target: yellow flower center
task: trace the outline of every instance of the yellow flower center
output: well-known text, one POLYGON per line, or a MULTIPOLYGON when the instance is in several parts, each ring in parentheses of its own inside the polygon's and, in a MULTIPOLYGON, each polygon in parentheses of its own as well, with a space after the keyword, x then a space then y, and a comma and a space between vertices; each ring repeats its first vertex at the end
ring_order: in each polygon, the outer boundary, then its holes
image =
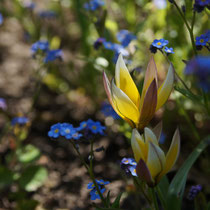
POLYGON ((161 42, 158 42, 157 45, 161 45, 161 42))
POLYGON ((92 126, 92 129, 96 130, 96 126, 92 126))
POLYGON ((205 41, 202 39, 201 38, 200 43, 203 43, 205 41))
POLYGON ((65 131, 66 133, 70 133, 70 129, 66 129, 65 131))
POLYGON ((76 133, 72 135, 74 136, 72 137, 77 137, 78 135, 78 133, 76 133))
POLYGON ((55 129, 54 132, 54 133, 58 133, 59 131, 59 129, 55 129))

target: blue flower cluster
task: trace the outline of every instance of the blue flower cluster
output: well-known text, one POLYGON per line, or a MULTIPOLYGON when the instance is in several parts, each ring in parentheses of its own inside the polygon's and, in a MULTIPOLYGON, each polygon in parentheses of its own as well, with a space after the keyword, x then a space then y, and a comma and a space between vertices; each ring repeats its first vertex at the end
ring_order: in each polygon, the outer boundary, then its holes
POLYGON ((195 11, 199 13, 203 11, 205 8, 209 8, 210 6, 210 0, 195 0, 194 7, 193 5, 194 11, 195 11))
POLYGON ((3 17, 1 13, 0 14, 0 26, 3 22, 3 17))
POLYGON ((136 172, 136 168, 137 164, 135 160, 132 158, 123 158, 120 163, 121 168, 127 173, 125 174, 129 174, 130 176, 130 174, 134 176, 137 176, 136 172))
POLYGON ((90 0, 90 1, 84 4, 83 6, 86 10, 90 11, 94 11, 103 6, 104 6, 105 2, 104 4, 104 1, 100 0, 90 0))
POLYGON ((11 124, 13 126, 17 125, 17 124, 22 126, 26 125, 29 121, 30 120, 26 117, 16 117, 12 119, 11 124))
POLYGON ((79 127, 76 129, 79 131, 84 130, 86 132, 91 132, 93 134, 99 134, 104 135, 104 133, 105 127, 101 125, 102 124, 98 121, 94 121, 90 119, 89 119, 86 121, 81 122, 79 127))
MULTIPOLYGON (((100 197, 93 182, 90 182, 89 184, 88 182, 87 189, 91 189, 90 193, 91 197, 91 201, 92 200, 100 199, 100 197)), ((98 186, 100 191, 102 194, 104 193, 106 189, 105 189, 104 185, 106 185, 110 183, 109 181, 105 181, 101 179, 102 180, 95 180, 98 186)))
POLYGON ((123 47, 127 47, 130 43, 132 40, 136 40, 137 38, 136 36, 127 30, 122 30, 118 32, 116 38, 117 36, 117 39, 121 44, 123 47))
POLYGON ((61 49, 57 49, 55 50, 51 50, 47 51, 46 56, 44 59, 45 64, 46 63, 51 62, 58 58, 58 59, 62 59, 63 57, 63 51, 61 49))
POLYGON ((192 186, 189 191, 187 198, 190 200, 194 200, 194 199, 197 195, 202 189, 202 186, 200 185, 194 185, 196 186, 192 186))
POLYGON ((39 50, 45 52, 49 50, 49 42, 46 40, 41 40, 39 41, 38 41, 33 44, 32 43, 31 50, 33 54, 34 54, 38 52, 39 50))
POLYGON ((108 103, 103 103, 102 105, 101 112, 105 115, 103 116, 108 116, 106 117, 110 116, 114 119, 120 119, 120 117, 114 110, 112 106, 108 103))
POLYGON ((53 125, 52 125, 49 132, 48 131, 48 136, 54 138, 60 138, 58 137, 62 136, 69 140, 70 139, 78 140, 79 139, 82 137, 82 134, 78 133, 78 132, 77 128, 74 128, 72 124, 66 123, 58 123, 53 125))
POLYGON ((200 36, 196 37, 196 41, 195 45, 196 43, 196 48, 199 50, 203 49, 201 48, 205 46, 209 51, 210 37, 210 30, 209 30, 204 34, 203 34, 200 36))
MULTIPOLYGON (((133 40, 137 39, 135 35, 126 30, 122 30, 118 32, 116 36, 117 39, 120 44, 116 43, 113 43, 109 41, 106 41, 106 39, 101 37, 102 38, 98 38, 94 43, 94 48, 97 49, 101 46, 103 45, 105 49, 110 50, 114 52, 114 55, 113 62, 117 63, 116 62, 120 53, 125 57, 128 57, 129 55, 129 53, 127 49, 125 49, 130 43, 133 40)), ((129 61, 124 60, 128 63, 129 61)))
POLYGON ((49 48, 49 42, 46 40, 41 40, 36 42, 31 46, 31 50, 33 55, 34 56, 39 53, 44 53, 45 57, 44 56, 43 62, 46 63, 51 62, 57 59, 61 59, 61 61, 63 57, 63 53, 61 49, 51 50, 49 48))
POLYGON ((195 75, 197 80, 198 80, 198 85, 206 92, 210 91, 210 56, 199 56, 195 58, 194 58, 188 62, 188 63, 185 69, 185 74, 190 75, 188 74, 193 74, 195 75))
POLYGON ((105 127, 101 125, 101 123, 97 121, 94 121, 90 119, 89 120, 81 122, 79 127, 73 127, 73 125, 68 123, 59 123, 52 125, 49 132, 48 131, 48 136, 54 138, 59 138, 60 136, 64 137, 69 140, 70 139, 79 140, 83 135, 80 133, 83 132, 86 134, 88 133, 86 132, 90 132, 93 134, 99 134, 104 135, 104 133, 105 127))
POLYGON ((166 55, 170 54, 174 54, 173 48, 169 48, 166 46, 169 42, 168 40, 162 39, 155 39, 150 46, 150 50, 152 53, 156 53, 158 49, 159 50, 162 50, 164 47, 164 51, 168 54, 166 55))
POLYGON ((97 51, 101 45, 102 46, 105 41, 105 38, 98 38, 94 43, 94 47, 97 51))
POLYGON ((7 109, 7 105, 6 102, 4 98, 0 98, 0 109, 5 110, 7 109))

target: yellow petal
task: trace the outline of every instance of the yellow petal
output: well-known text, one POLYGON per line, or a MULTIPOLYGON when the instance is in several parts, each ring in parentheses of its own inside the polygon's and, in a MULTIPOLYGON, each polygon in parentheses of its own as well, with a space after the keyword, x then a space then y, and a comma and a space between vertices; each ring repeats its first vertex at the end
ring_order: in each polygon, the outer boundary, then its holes
POLYGON ((172 90, 174 81, 174 69, 172 64, 170 64, 170 67, 169 67, 167 75, 165 80, 158 90, 158 95, 157 99, 158 98, 156 110, 158 110, 161 106, 165 105, 164 104, 167 100, 172 90))
POLYGON ((145 73, 145 76, 143 88, 141 95, 140 110, 143 105, 143 103, 144 97, 148 88, 153 80, 155 79, 156 84, 158 84, 157 77, 157 70, 155 62, 153 57, 151 57, 147 67, 147 69, 145 73))
POLYGON ((112 99, 112 96, 110 87, 110 83, 107 77, 105 71, 103 74, 103 81, 105 90, 108 97, 108 99, 113 108, 118 115, 123 119, 127 121, 130 125, 130 126, 134 128, 135 126, 135 124, 130 120, 121 114, 117 109, 112 99))
POLYGON ((145 155, 145 145, 144 141, 142 137, 137 130, 138 129, 133 129, 132 134, 131 140, 131 144, 134 155, 136 162, 137 162, 141 159, 146 160, 145 157, 146 153, 145 155))
POLYGON ((139 108, 140 100, 140 96, 137 88, 126 66, 123 60, 123 58, 121 54, 119 56, 116 64, 115 75, 116 86, 124 92, 136 106, 138 108, 139 108))
POLYGON ((146 92, 144 99, 142 107, 140 110, 140 115, 139 124, 138 126, 139 130, 143 129, 149 122, 153 117, 155 113, 156 109, 157 101, 157 85, 155 79, 153 79, 152 83, 151 83, 146 92))
POLYGON ((144 130, 145 140, 145 144, 146 158, 146 160, 148 156, 147 156, 148 154, 149 142, 151 142, 156 145, 158 145, 158 141, 155 135, 152 131, 152 130, 147 127, 145 127, 144 130))
POLYGON ((180 136, 179 131, 177 128, 176 130, 173 137, 169 150, 166 156, 166 163, 164 169, 161 173, 158 178, 158 180, 160 180, 162 176, 169 172, 171 168, 172 168, 176 161, 179 155, 180 147, 180 136))
POLYGON ((149 142, 149 149, 148 154, 147 161, 146 163, 148 167, 152 177, 155 179, 158 174, 162 171, 165 165, 165 157, 164 153, 160 148, 160 147, 155 144, 154 144, 151 142, 149 142))
POLYGON ((114 105, 120 114, 134 122, 136 124, 138 123, 139 115, 139 111, 135 105, 125 93, 114 84, 114 81, 112 81, 111 90, 112 98, 114 105))

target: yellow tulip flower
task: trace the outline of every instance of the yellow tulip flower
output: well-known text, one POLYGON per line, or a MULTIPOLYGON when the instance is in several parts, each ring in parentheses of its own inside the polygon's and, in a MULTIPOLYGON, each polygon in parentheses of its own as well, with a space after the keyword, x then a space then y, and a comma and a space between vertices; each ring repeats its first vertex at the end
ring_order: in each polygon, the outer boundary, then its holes
POLYGON ((124 62, 121 54, 120 54, 117 61, 116 65, 115 74, 115 82, 113 78, 111 85, 105 73, 103 77, 104 85, 109 101, 113 108, 119 116, 125 120, 130 124, 132 128, 136 128, 139 130, 143 129, 149 122, 152 118, 157 110, 166 102, 172 90, 174 81, 174 69, 171 63, 165 80, 158 89, 157 71, 155 62, 153 58, 151 58, 146 71, 145 76, 143 88, 141 96, 124 62))
POLYGON ((150 129, 146 127, 144 129, 144 135, 140 135, 137 129, 133 129, 132 133, 131 144, 135 159, 137 163, 136 171, 139 178, 146 182, 151 187, 155 186, 166 173, 168 173, 175 163, 178 157, 180 149, 180 139, 179 130, 177 129, 174 134, 171 144, 166 156, 162 150, 159 146, 159 142, 162 126, 156 134, 150 129))

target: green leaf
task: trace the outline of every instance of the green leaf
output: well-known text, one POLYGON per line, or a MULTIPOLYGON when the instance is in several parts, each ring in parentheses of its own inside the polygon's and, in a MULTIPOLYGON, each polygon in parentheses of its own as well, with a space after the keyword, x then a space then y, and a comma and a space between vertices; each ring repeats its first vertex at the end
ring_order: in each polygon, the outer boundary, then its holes
POLYGON ((123 193, 121 193, 123 192, 119 193, 112 205, 111 207, 114 208, 120 208, 120 200, 123 193))
POLYGON ((34 191, 38 189, 43 184, 46 179, 48 175, 46 168, 45 168, 42 166, 29 166, 31 167, 27 167, 25 171, 24 171, 19 179, 19 181, 20 187, 21 187, 27 191, 34 191))
POLYGON ((30 144, 29 144, 25 146, 24 147, 17 150, 16 153, 17 157, 19 162, 24 163, 28 163, 32 162, 36 160, 40 157, 40 150, 36 147, 30 144))
POLYGON ((11 184, 12 184, 13 180, 13 172, 8 169, 8 168, 1 166, 0 169, 0 189, 1 189, 11 184))
POLYGON ((207 206, 207 210, 210 210, 210 202, 208 202, 207 206))
POLYGON ((18 204, 16 210, 27 210, 31 209, 29 210, 34 210, 39 203, 38 201, 34 200, 21 200, 17 202, 19 203, 18 204))
POLYGON ((208 145, 210 142, 210 136, 207 136, 193 151, 189 156, 177 173, 173 179, 169 187, 169 189, 167 195, 167 210, 177 210, 181 209, 181 205, 184 191, 188 173, 192 166, 199 156, 208 145))
POLYGON ((202 97, 194 94, 191 92, 185 89, 181 88, 177 86, 175 86, 174 89, 186 97, 192 100, 200 103, 202 99, 202 97))
POLYGON ((157 187, 157 190, 158 196, 162 205, 164 208, 165 210, 166 204, 166 196, 164 195, 167 195, 169 186, 169 182, 167 176, 164 176, 159 183, 157 187))
POLYGON ((159 183, 158 186, 162 194, 165 195, 167 194, 169 186, 169 182, 167 176, 164 176, 159 183))

